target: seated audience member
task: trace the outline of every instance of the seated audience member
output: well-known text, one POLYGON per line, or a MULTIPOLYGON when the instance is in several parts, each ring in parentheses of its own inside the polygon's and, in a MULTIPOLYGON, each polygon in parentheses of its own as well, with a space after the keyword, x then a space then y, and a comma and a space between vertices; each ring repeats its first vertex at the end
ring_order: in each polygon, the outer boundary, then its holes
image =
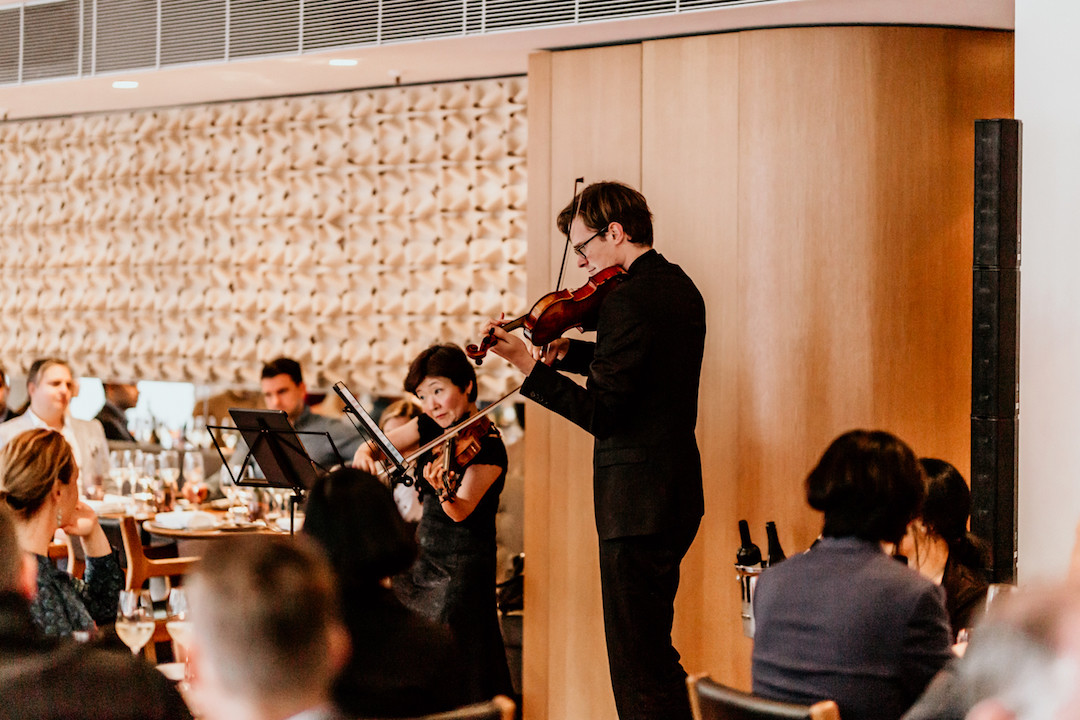
MULTIPOLYGON (((418 404, 408 396, 389 404, 381 414, 379 420, 380 429, 386 432, 405 424, 410 420, 422 414, 422 410, 418 404)), ((398 483, 393 489, 393 496, 399 511, 404 519, 411 524, 415 534, 415 528, 422 516, 422 506, 416 485, 406 486, 398 483)))
POLYGON ((191 717, 182 699, 162 674, 127 651, 111 652, 88 645, 41 636, 31 618, 30 599, 35 596, 36 563, 20 550, 14 521, 9 510, 0 503, 0 720, 174 720, 191 717))
POLYGON ((836 700, 843 720, 895 720, 918 698, 930 680, 950 657, 950 638, 941 589, 884 552, 883 543, 897 543, 918 511, 923 492, 923 478, 914 453, 900 440, 887 432, 855 430, 836 438, 805 481, 808 505, 824 513, 822 536, 809 550, 765 571, 758 580, 754 601, 756 629, 752 659, 753 691, 764 698, 807 704, 826 699, 836 700))
POLYGON ((34 554, 37 562, 37 593, 30 610, 35 623, 46 635, 67 636, 76 631, 92 631, 95 626, 114 623, 119 593, 123 586, 123 576, 118 562, 93 510, 79 499, 76 480, 79 472, 69 445, 60 433, 46 429, 33 429, 16 436, 0 451, 0 503, 14 513, 20 546, 25 552, 34 554), (48 557, 48 548, 58 528, 81 542, 86 556, 85 580, 77 579, 55 567, 48 557))
POLYGON ((138 401, 139 392, 135 384, 111 383, 102 383, 106 400, 96 418, 102 425, 107 440, 135 442, 135 438, 128 428, 127 419, 124 411, 135 407, 138 401))
POLYGON ((292 359, 281 357, 266 363, 261 372, 261 388, 267 408, 285 411, 297 431, 328 433, 341 457, 336 454, 325 438, 312 435, 301 435, 301 441, 315 462, 327 469, 352 458, 361 443, 362 437, 349 422, 316 414, 306 405, 307 387, 303 380, 300 364, 292 359))
POLYGON ((908 564, 933 582, 943 587, 953 638, 963 629, 970 627, 984 608, 988 584, 985 578, 985 556, 979 541, 967 531, 971 503, 968 485, 954 466, 940 459, 924 458, 920 460, 925 476, 925 495, 920 515, 909 524, 907 532, 899 544, 899 552, 907 558, 908 564))
POLYGON ((328 720, 341 717, 331 703, 331 685, 349 656, 349 637, 340 619, 337 588, 332 569, 316 545, 302 538, 254 536, 236 540, 211 543, 188 587, 193 631, 189 659, 192 664, 196 705, 207 720, 328 720))
POLYGON ((1075 718, 1080 710, 1080 587, 1072 582, 1066 585, 1016 592, 993 607, 975 629, 964 656, 952 662, 946 672, 939 673, 925 693, 905 716, 904 720, 1031 720, 1075 718))
POLYGON ((368 472, 344 467, 319 480, 308 495, 303 533, 323 546, 339 577, 345 621, 352 640, 354 654, 335 686, 334 697, 341 709, 349 715, 364 717, 393 717, 414 716, 448 710, 462 704, 465 697, 453 668, 459 667, 456 649, 448 629, 428 621, 404 607, 389 588, 386 579, 408 568, 418 552, 411 533, 396 510, 389 490, 368 472))
POLYGON ((7 407, 7 401, 10 385, 6 371, 2 364, 0 367, 0 424, 17 417, 16 413, 7 407))
POLYGON ((27 380, 29 403, 27 411, 21 416, 0 425, 0 448, 15 436, 27 430, 38 428, 49 428, 60 432, 71 447, 77 465, 82 473, 84 483, 104 478, 107 471, 108 449, 103 429, 98 421, 86 421, 74 418, 69 414, 69 406, 77 387, 70 368, 65 361, 53 357, 36 360, 29 369, 27 380))

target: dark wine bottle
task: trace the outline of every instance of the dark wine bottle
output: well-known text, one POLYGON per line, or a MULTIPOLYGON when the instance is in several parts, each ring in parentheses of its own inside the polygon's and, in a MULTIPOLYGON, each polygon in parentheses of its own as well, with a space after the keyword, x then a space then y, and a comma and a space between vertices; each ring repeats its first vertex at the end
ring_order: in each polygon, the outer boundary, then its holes
POLYGON ((786 557, 779 540, 775 523, 776 522, 770 521, 766 523, 768 562, 770 567, 775 565, 784 560, 786 557))
POLYGON ((741 545, 737 552, 736 565, 744 567, 762 567, 762 558, 760 550, 752 541, 748 524, 746 520, 739 520, 739 528, 741 539, 741 545))

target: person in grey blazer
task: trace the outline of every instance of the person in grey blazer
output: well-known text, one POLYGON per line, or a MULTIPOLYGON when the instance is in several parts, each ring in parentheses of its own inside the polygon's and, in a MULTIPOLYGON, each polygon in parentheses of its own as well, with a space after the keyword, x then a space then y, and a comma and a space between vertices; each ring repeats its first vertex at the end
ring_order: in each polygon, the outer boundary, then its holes
POLYGON ((896 544, 919 509, 923 494, 923 476, 914 454, 904 442, 887 432, 854 430, 835 439, 805 482, 809 506, 825 513, 821 538, 807 551, 766 570, 758 579, 754 600, 756 628, 752 658, 753 692, 768 699, 807 704, 826 699, 836 700, 843 720, 896 720, 909 708, 951 656, 949 624, 941 588, 886 553, 887 544, 896 544))
POLYGON ((31 429, 48 428, 60 432, 71 447, 80 471, 79 483, 84 488, 100 484, 108 470, 108 447, 103 428, 96 420, 87 421, 72 417, 69 412, 70 403, 76 392, 76 382, 67 361, 56 358, 44 358, 35 361, 30 367, 27 378, 27 388, 30 404, 25 414, 0 424, 0 449, 16 435, 31 429))
POLYGON ((558 225, 569 236, 581 267, 592 276, 615 266, 626 272, 600 304, 595 343, 562 338, 535 352, 493 322, 488 325, 496 342, 492 350, 526 374, 520 393, 582 427, 594 436, 593 471, 595 520, 600 542, 600 566, 608 659, 616 705, 621 720, 691 718, 684 671, 670 639, 680 564, 696 533, 704 510, 700 456, 695 431, 706 325, 704 299, 686 272, 653 250, 652 215, 642 194, 620 183, 603 182, 590 185, 559 214, 558 225), (559 371, 587 376, 585 388, 559 371))

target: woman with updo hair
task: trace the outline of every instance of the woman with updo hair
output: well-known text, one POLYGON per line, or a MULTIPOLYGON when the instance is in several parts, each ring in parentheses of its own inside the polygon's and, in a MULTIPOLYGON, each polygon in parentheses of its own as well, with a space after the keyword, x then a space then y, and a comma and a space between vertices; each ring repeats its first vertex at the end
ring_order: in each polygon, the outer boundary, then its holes
POLYGON ((920 515, 909 523, 906 533, 899 546, 899 552, 907 558, 908 565, 944 589, 946 604, 953 636, 972 625, 984 608, 988 585, 986 578, 986 552, 981 542, 967 531, 971 503, 969 486, 957 469, 945 460, 923 457, 920 462, 925 478, 925 497, 920 515))
POLYGON ((758 579, 754 601, 756 628, 753 653, 753 693, 771 699, 804 704, 830 699, 837 702, 843 720, 898 720, 951 655, 948 622, 940 588, 886 553, 904 534, 908 523, 917 515, 923 495, 923 475, 912 449, 894 435, 881 431, 854 430, 835 439, 804 482, 809 506, 824 513, 822 535, 809 550, 766 570, 758 579))
POLYGON ((98 625, 114 623, 119 593, 123 586, 123 576, 118 562, 93 510, 79 499, 77 481, 79 471, 70 447, 59 431, 35 428, 15 436, 0 451, 0 498, 14 514, 21 549, 36 556, 38 567, 38 592, 30 608, 34 622, 46 635, 67 636, 76 631, 92 631, 98 625), (82 542, 86 557, 85 580, 75 578, 56 568, 48 558, 48 548, 58 528, 82 542))

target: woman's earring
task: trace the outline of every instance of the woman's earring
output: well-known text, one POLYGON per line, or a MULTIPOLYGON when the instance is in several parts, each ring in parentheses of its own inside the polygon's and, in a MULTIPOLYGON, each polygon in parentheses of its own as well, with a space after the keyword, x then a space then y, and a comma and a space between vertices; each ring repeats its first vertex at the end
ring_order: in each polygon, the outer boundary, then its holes
POLYGON ((62 511, 59 509, 57 509, 56 516, 56 523, 58 527, 63 526, 62 511))

